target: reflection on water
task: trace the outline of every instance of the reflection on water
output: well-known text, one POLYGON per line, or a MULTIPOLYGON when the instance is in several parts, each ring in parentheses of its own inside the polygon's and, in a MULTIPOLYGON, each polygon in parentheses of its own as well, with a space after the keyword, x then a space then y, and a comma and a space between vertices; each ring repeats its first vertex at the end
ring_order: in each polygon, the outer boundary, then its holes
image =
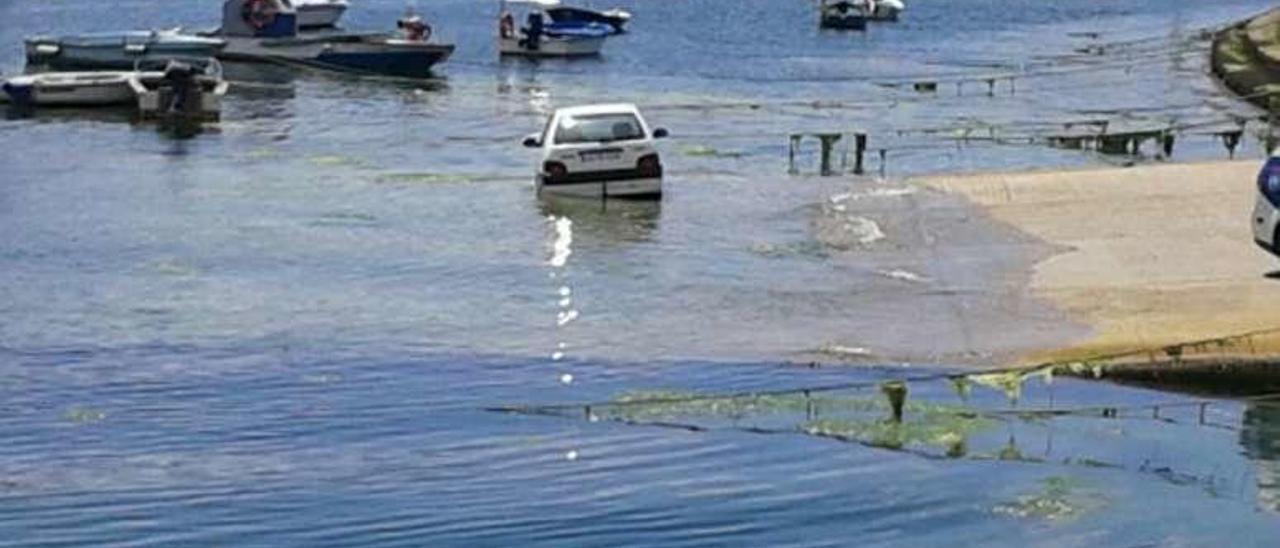
POLYGON ((130 106, 88 108, 78 107, 29 107, 10 104, 4 106, 5 120, 29 120, 41 122, 62 123, 78 121, 113 124, 132 124, 137 122, 136 110, 130 106))
POLYGON ((127 124, 139 131, 152 130, 167 140, 180 141, 192 139, 204 133, 217 133, 219 129, 216 124, 210 124, 197 120, 143 120, 133 106, 126 105, 103 107, 68 107, 64 106, 50 107, 6 105, 4 109, 5 120, 16 121, 33 121, 43 123, 68 123, 127 124))
POLYGON ((1246 457, 1252 459, 1256 468, 1258 499, 1259 506, 1275 511, 1280 511, 1280 403, 1251 403, 1246 406, 1243 413, 1239 441, 1246 457))
POLYGON ((662 201, 652 200, 602 200, 571 197, 561 197, 545 194, 538 199, 539 211, 545 216, 561 217, 573 220, 576 237, 583 241, 609 246, 650 241, 661 224, 662 201))

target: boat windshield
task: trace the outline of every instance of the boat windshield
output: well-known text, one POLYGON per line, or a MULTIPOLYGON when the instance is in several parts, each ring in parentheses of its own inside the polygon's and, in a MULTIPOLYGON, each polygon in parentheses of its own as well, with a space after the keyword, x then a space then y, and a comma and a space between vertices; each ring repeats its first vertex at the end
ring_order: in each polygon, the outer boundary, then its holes
POLYGON ((639 119, 633 113, 610 113, 612 114, 568 115, 562 117, 555 132, 555 143, 576 143, 617 141, 643 139, 645 135, 639 119))

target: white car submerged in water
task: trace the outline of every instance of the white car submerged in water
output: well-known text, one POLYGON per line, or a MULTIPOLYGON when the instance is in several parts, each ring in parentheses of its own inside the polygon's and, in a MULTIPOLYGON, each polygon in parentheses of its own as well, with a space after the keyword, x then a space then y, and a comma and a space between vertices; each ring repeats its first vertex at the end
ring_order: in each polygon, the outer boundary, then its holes
POLYGON ((561 108, 554 112, 542 132, 525 137, 523 146, 541 149, 536 181, 539 194, 546 193, 601 198, 657 199, 661 197, 663 167, 653 140, 668 136, 663 128, 651 129, 634 104, 608 104, 561 108))
POLYGON ((1280 154, 1269 158, 1262 168, 1257 178, 1258 194, 1253 215, 1253 232, 1256 243, 1263 248, 1275 255, 1280 256, 1280 197, 1280 154))

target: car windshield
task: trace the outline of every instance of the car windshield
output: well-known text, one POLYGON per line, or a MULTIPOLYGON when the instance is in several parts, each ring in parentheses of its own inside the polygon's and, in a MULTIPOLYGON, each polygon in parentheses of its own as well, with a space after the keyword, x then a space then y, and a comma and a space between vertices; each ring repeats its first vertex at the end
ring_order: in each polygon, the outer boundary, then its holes
POLYGON ((555 143, 563 143, 599 142, 644 139, 644 134, 639 119, 632 113, 615 113, 613 114, 567 115, 562 117, 555 133, 555 143))

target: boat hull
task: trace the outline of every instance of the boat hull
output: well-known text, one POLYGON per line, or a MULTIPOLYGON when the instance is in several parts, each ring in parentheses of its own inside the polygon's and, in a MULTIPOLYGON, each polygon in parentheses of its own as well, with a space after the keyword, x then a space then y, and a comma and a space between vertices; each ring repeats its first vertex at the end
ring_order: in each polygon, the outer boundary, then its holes
POLYGON ((149 79, 134 77, 129 80, 139 113, 143 119, 176 119, 206 121, 220 121, 222 100, 229 88, 229 84, 224 80, 212 78, 201 78, 197 80, 199 91, 196 105, 183 110, 175 110, 168 108, 173 102, 173 91, 162 85, 162 78, 149 79))
POLYGON ((87 73, 50 73, 15 77, 5 81, 0 87, 9 100, 18 105, 33 106, 103 106, 132 104, 136 98, 129 80, 134 77, 147 78, 158 78, 160 73, 106 72, 87 73))
POLYGON ((599 55, 605 41, 605 37, 593 37, 567 38, 543 36, 539 42, 537 48, 529 48, 520 38, 498 38, 498 48, 501 55, 510 56, 537 57, 586 57, 599 55))
POLYGON ((311 3, 294 5, 297 13, 297 25, 301 28, 322 28, 335 26, 347 9, 346 3, 330 2, 332 3, 311 3))
POLYGON ((168 43, 160 41, 132 40, 122 37, 118 40, 81 40, 39 37, 25 40, 27 64, 64 69, 132 69, 139 59, 188 58, 206 58, 216 56, 226 44, 219 39, 206 42, 182 42, 168 43))
POLYGON ((290 39, 229 38, 227 47, 219 57, 229 61, 295 64, 349 73, 409 77, 423 77, 432 76, 432 67, 447 60, 455 50, 453 45, 390 39, 377 36, 335 35, 330 37, 290 39))
POLYGON ((895 7, 883 5, 877 5, 869 14, 870 19, 878 21, 897 21, 901 10, 895 7))
POLYGON ((820 25, 822 28, 839 30, 865 30, 867 26, 867 17, 863 15, 824 15, 821 20, 820 25))

